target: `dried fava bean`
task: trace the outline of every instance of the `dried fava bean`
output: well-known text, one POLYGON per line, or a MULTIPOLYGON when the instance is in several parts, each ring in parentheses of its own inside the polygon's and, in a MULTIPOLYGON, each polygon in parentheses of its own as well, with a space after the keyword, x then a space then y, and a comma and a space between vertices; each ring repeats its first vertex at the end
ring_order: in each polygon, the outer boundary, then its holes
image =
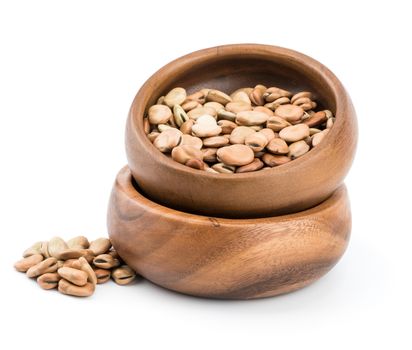
POLYGON ((198 107, 201 107, 201 104, 197 101, 190 100, 186 100, 181 106, 185 112, 187 112, 198 107))
POLYGON ((183 108, 179 105, 175 105, 173 108, 173 112, 174 120, 177 126, 178 127, 179 127, 185 122, 189 120, 189 118, 183 108))
POLYGON ((200 117, 204 115, 209 115, 213 117, 217 115, 217 113, 215 109, 211 107, 206 107, 203 106, 193 109, 187 113, 187 116, 191 119, 196 120, 200 117))
POLYGON ((252 162, 254 158, 254 154, 251 148, 245 145, 237 144, 233 145, 227 146, 220 148, 217 152, 217 157, 219 161, 224 163, 228 165, 237 166, 242 166, 248 164, 252 162))
POLYGON ((325 112, 324 111, 320 111, 315 113, 311 116, 303 121, 303 123, 309 126, 309 128, 315 127, 320 125, 327 121, 328 119, 325 112))
POLYGON ((273 167, 277 166, 282 165, 292 160, 289 157, 280 155, 274 155, 269 153, 265 153, 262 157, 263 162, 270 167, 273 167))
POLYGON ((317 106, 315 102, 311 101, 311 99, 306 97, 301 97, 293 102, 293 105, 299 106, 300 107, 305 111, 313 109, 317 106))
POLYGON ((273 138, 266 147, 268 151, 269 151, 274 154, 280 155, 289 153, 289 148, 287 144, 283 139, 279 138, 273 138))
POLYGON ((249 97, 249 95, 251 91, 248 93, 244 90, 238 90, 236 91, 229 96, 231 97, 233 102, 243 102, 247 103, 251 105, 251 101, 249 97))
POLYGON ((245 139, 245 145, 249 146, 254 152, 258 152, 264 149, 268 143, 267 137, 262 133, 258 132, 248 135, 245 139))
POLYGON ((194 120, 190 119, 189 120, 185 122, 181 125, 180 130, 183 134, 191 134, 192 130, 192 126, 194 125, 194 120))
POLYGON ((252 91, 249 96, 250 99, 253 104, 259 106, 263 106, 265 102, 263 96, 266 91, 267 88, 265 86, 261 85, 256 85, 254 89, 252 91))
POLYGON ((206 108, 210 108, 214 110, 216 112, 212 115, 217 115, 217 112, 225 108, 225 106, 220 103, 216 102, 208 102, 204 104, 205 109, 206 108))
POLYGON ((203 145, 206 147, 221 147, 226 145, 229 143, 229 139, 227 137, 221 136, 212 136, 214 137, 204 138, 203 141, 203 145))
POLYGON ((245 140, 247 136, 256 132, 256 131, 252 129, 249 127, 244 126, 240 126, 236 128, 235 128, 230 135, 230 143, 233 144, 244 144, 245 140))
POLYGON ((163 124, 167 123, 172 116, 172 112, 170 108, 168 106, 164 105, 154 105, 149 108, 148 113, 148 119, 151 124, 163 124))
POLYGON ((236 173, 240 173, 251 172, 256 171, 262 168, 263 168, 264 164, 259 158, 255 158, 252 162, 246 165, 238 167, 236 170, 236 173))
POLYGON ((291 125, 289 122, 282 118, 277 116, 271 116, 273 117, 269 117, 266 124, 267 128, 271 129, 276 132, 281 130, 285 128, 286 127, 291 125))
POLYGON ((255 106, 257 107, 253 107, 253 111, 257 112, 261 112, 267 114, 269 118, 270 117, 273 116, 273 111, 270 109, 266 107, 262 106, 255 106))
POLYGON ((112 278, 117 284, 122 285, 130 284, 136 277, 136 274, 129 266, 125 265, 112 270, 112 278))
POLYGON ((281 130, 279 133, 280 138, 281 138, 287 142, 294 142, 299 141, 309 136, 309 128, 307 125, 303 124, 296 124, 298 125, 289 126, 281 130))
POLYGON ((195 159, 190 159, 184 164, 187 166, 196 169, 200 170, 204 170, 205 166, 205 165, 202 160, 194 158, 195 159))
POLYGON ((301 91, 303 92, 296 93, 296 94, 292 96, 291 101, 292 104, 297 100, 301 98, 307 98, 312 99, 312 96, 311 92, 305 91, 301 91))
POLYGON ((280 105, 274 112, 275 116, 281 117, 289 122, 294 122, 300 120, 304 114, 304 110, 301 107, 290 104, 283 104, 285 105, 280 105))
POLYGON ((110 270, 97 268, 98 269, 94 269, 95 274, 97 279, 97 284, 102 284, 106 282, 110 279, 111 275, 111 271, 110 270))
POLYGON ((225 134, 230 134, 237 126, 237 124, 228 120, 220 120, 216 123, 222 128, 222 133, 225 134))
POLYGON ((289 98, 292 94, 289 91, 281 89, 277 87, 269 87, 271 88, 267 89, 263 96, 264 98, 267 102, 272 102, 280 98, 285 97, 289 98))
POLYGON ((83 286, 87 283, 88 277, 87 273, 81 270, 69 267, 63 267, 59 269, 58 268, 57 272, 61 277, 74 284, 78 286, 83 286))
POLYGON ((226 120, 234 122, 236 119, 236 114, 225 110, 222 110, 217 113, 218 120, 226 120))
POLYGON ((316 147, 324 138, 327 134, 329 130, 330 129, 326 129, 322 131, 322 132, 314 134, 312 138, 312 147, 316 147))
POLYGON ((251 126, 259 125, 263 124, 267 121, 269 117, 266 113, 255 111, 245 111, 237 113, 236 118, 236 122, 238 125, 251 126))
POLYGON ((193 136, 185 134, 183 135, 182 136, 181 141, 179 144, 179 146, 192 146, 195 148, 200 150, 202 148, 203 144, 202 139, 201 139, 198 137, 193 136))
POLYGON ((25 272, 31 268, 31 267, 36 265, 42 261, 43 261, 43 255, 39 254, 33 254, 22 259, 14 264, 15 269, 20 272, 25 272))
POLYGON ((41 249, 42 243, 44 242, 40 241, 38 242, 37 242, 23 252, 23 256, 24 258, 28 257, 32 255, 35 255, 42 254, 41 249))
POLYGON ((212 116, 208 115, 203 115, 197 119, 195 124, 192 127, 192 131, 196 136, 201 137, 207 137, 216 136, 220 134, 222 130, 223 129, 219 126, 218 126, 216 121, 212 116))
POLYGON ((50 256, 55 257, 57 258, 61 252, 67 249, 68 249, 68 245, 66 243, 62 238, 58 237, 52 237, 48 243, 48 251, 50 255, 50 256))
POLYGON ((93 265, 99 268, 109 269, 120 265, 120 262, 115 258, 114 258, 109 254, 100 254, 93 259, 93 265))
POLYGON ((63 294, 81 297, 85 297, 90 296, 94 293, 95 288, 93 284, 89 282, 85 285, 83 286, 79 286, 75 285, 64 279, 61 279, 58 283, 58 291, 62 293, 63 294))
POLYGON ((272 101, 274 102, 267 103, 263 106, 265 107, 273 111, 274 111, 281 105, 290 104, 290 99, 287 97, 282 97, 272 101))
POLYGON ((50 257, 29 268, 26 273, 28 277, 37 277, 43 274, 57 271, 58 266, 57 263, 57 259, 53 257, 50 257))
POLYGON ((189 145, 184 145, 182 146, 178 146, 173 149, 171 153, 172 159, 179 163, 184 164, 186 164, 189 160, 193 159, 197 159, 202 160, 203 158, 203 152, 199 149, 193 146, 189 145))
POLYGON ((299 157, 303 155, 309 151, 310 147, 304 140, 302 140, 293 143, 289 145, 289 153, 288 155, 292 160, 299 157))
POLYGON ((85 236, 77 236, 67 241, 67 244, 68 248, 72 248, 85 249, 89 248, 90 244, 88 240, 85 236))
POLYGON ((180 87, 179 87, 172 89, 164 98, 164 102, 168 107, 172 108, 176 105, 179 105, 183 103, 186 99, 187 93, 186 95, 186 90, 180 87))
POLYGON ((245 102, 241 102, 237 101, 239 102, 231 102, 226 105, 225 109, 230 112, 237 113, 244 111, 251 111, 252 109, 252 107, 250 103, 245 102))
POLYGON ((153 143, 154 146, 160 151, 164 153, 169 152, 176 146, 180 143, 182 136, 183 135, 181 131, 177 129, 171 128, 171 129, 161 132, 159 136, 157 136, 153 143))
POLYGON ((46 290, 57 288, 59 280, 61 279, 61 276, 57 273, 53 272, 55 273, 46 273, 42 275, 37 278, 37 282, 40 287, 46 290))
POLYGON ((209 101, 221 103, 222 105, 226 105, 228 103, 232 101, 231 97, 221 91, 212 89, 212 90, 209 91, 206 97, 206 100, 209 101))

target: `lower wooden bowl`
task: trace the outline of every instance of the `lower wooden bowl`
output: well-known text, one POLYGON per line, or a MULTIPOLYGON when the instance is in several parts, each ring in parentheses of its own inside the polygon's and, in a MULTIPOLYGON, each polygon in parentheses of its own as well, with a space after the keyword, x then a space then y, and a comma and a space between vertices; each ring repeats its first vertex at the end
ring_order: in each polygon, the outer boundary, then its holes
POLYGON ((179 292, 196 296, 229 299, 248 299, 272 296, 297 290, 315 281, 331 269, 343 254, 349 241, 351 226, 351 216, 347 190, 343 184, 326 200, 314 208, 293 214, 273 217, 252 219, 224 219, 190 214, 162 206, 146 198, 139 192, 128 167, 124 167, 119 173, 115 182, 110 199, 108 214, 108 231, 114 246, 124 261, 144 277, 158 285, 179 292))

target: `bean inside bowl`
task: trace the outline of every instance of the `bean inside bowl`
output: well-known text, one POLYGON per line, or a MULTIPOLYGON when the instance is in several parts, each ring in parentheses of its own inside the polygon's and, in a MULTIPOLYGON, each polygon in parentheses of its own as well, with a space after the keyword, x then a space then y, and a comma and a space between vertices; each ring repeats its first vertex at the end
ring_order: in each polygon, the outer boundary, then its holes
POLYGON ((356 117, 349 97, 339 80, 323 65, 309 57, 291 50, 272 46, 247 44, 223 46, 199 51, 180 58, 163 67, 148 80, 137 94, 130 111, 126 131, 126 147, 129 164, 134 178, 138 181, 142 191, 153 200, 170 207, 190 212, 221 217, 255 217, 276 215, 300 211, 316 205, 327 198, 341 183, 350 167, 355 151, 357 138, 356 117), (147 114, 148 108, 156 103, 157 99, 176 86, 184 87, 189 94, 206 87, 212 87, 228 93, 242 87, 252 87, 258 84, 283 87, 294 93, 301 91, 311 91, 319 108, 331 110, 337 119, 334 126, 320 145, 303 156, 287 164, 264 171, 239 174, 215 174, 199 171, 175 162, 158 151, 147 138, 143 126, 143 119, 147 114))

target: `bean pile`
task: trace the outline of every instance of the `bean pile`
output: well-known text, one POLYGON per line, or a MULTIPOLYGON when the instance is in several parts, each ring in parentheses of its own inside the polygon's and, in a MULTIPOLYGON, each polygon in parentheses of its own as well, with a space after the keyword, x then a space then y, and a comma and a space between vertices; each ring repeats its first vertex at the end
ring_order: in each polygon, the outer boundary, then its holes
POLYGON ((149 108, 147 115, 144 119, 144 132, 156 148, 177 162, 193 168, 213 173, 245 173, 282 165, 303 155, 320 143, 333 125, 335 118, 330 110, 315 111, 317 104, 313 101, 311 92, 304 91, 293 94, 289 91, 276 87, 258 85, 253 88, 242 88, 235 91, 230 95, 216 89, 203 89, 188 96, 184 88, 177 87, 158 99, 157 103, 149 108))
POLYGON ((99 238, 89 243, 88 239, 83 236, 77 236, 66 242, 61 237, 54 237, 49 241, 38 242, 24 251, 22 260, 16 262, 14 266, 17 271, 21 272, 25 272, 28 277, 37 279, 37 282, 40 287, 47 290, 58 288, 58 291, 64 294, 83 297, 92 295, 94 293, 96 284, 101 284, 106 282, 111 278, 118 284, 123 285, 131 283, 136 277, 135 272, 123 262, 116 252, 112 247, 110 240, 106 238, 99 238))

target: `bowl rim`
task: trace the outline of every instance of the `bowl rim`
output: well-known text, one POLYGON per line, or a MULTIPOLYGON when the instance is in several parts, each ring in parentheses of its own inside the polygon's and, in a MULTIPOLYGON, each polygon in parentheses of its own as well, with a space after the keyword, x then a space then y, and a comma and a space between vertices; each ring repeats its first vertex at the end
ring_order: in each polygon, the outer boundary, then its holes
POLYGON ((316 158, 319 153, 331 146, 345 124, 345 118, 344 111, 348 109, 350 104, 344 86, 334 74, 323 64, 309 56, 294 50, 277 46, 247 43, 249 44, 232 44, 212 47, 192 52, 176 59, 162 67, 149 78, 140 89, 133 100, 129 113, 130 126, 135 135, 145 148, 146 152, 161 165, 172 169, 177 173, 183 173, 216 179, 235 181, 241 181, 290 172, 290 168, 307 163, 316 158), (262 58, 275 57, 285 60, 292 60, 296 63, 302 65, 311 70, 322 78, 332 93, 336 106, 334 117, 336 118, 333 126, 320 144, 302 156, 290 162, 262 171, 228 174, 221 173, 217 174, 205 171, 200 171, 176 162, 158 150, 148 138, 143 129, 143 122, 139 127, 138 121, 143 119, 145 115, 146 104, 138 101, 147 101, 156 87, 162 81, 161 76, 175 76, 175 71, 189 67, 198 62, 202 63, 208 59, 231 57, 235 55, 245 59, 249 56, 256 58, 258 55, 262 58))
POLYGON ((308 209, 294 213, 264 217, 248 218, 231 218, 217 217, 199 214, 195 214, 179 210, 165 206, 148 198, 135 188, 132 181, 138 182, 134 179, 130 168, 126 165, 117 174, 113 191, 118 193, 122 192, 129 202, 129 210, 134 210, 130 206, 130 202, 134 203, 148 212, 161 217, 178 221, 187 221, 191 223, 204 224, 217 226, 221 225, 243 225, 272 224, 275 222, 286 222, 300 220, 311 217, 316 219, 317 215, 324 211, 339 205, 342 200, 347 200, 347 189, 344 183, 339 186, 329 197, 319 204, 308 209))

